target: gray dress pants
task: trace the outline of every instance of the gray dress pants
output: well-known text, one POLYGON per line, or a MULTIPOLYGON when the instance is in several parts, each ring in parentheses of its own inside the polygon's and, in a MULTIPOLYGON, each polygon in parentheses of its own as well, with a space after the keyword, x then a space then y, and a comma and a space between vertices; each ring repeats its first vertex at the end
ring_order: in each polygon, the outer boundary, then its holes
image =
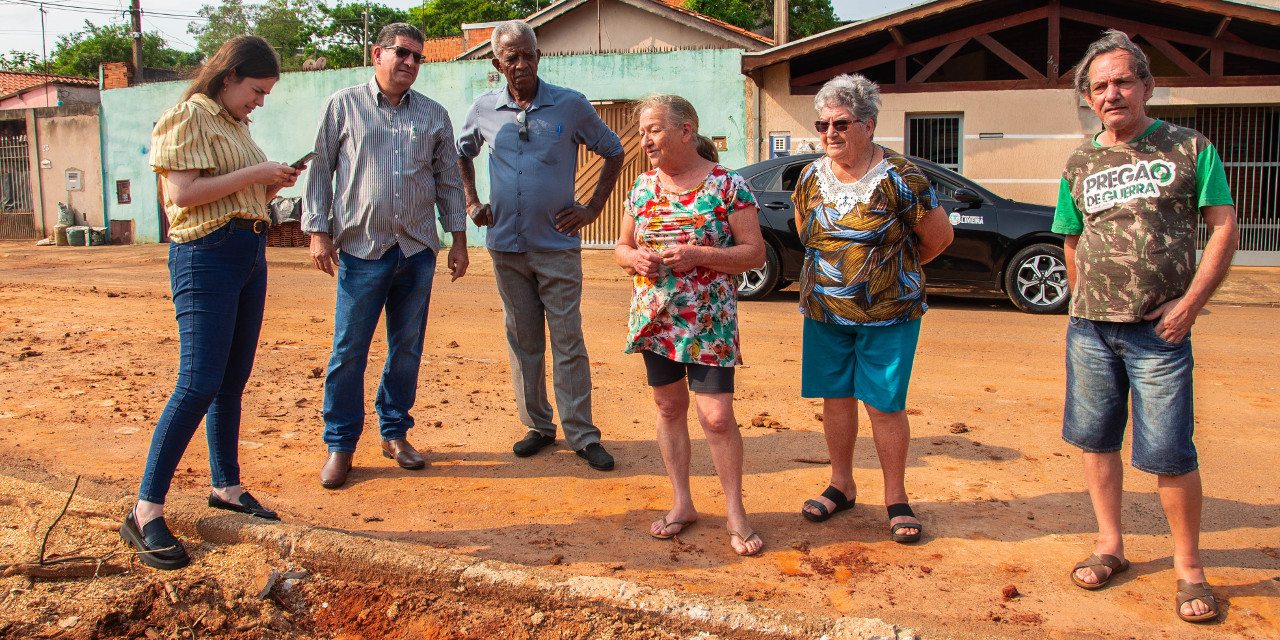
POLYGON ((505 327, 516 402, 521 422, 529 429, 554 438, 557 429, 547 394, 545 368, 546 337, 549 333, 553 358, 553 373, 556 401, 567 444, 576 451, 600 440, 600 431, 592 424, 590 365, 581 326, 582 263, 580 249, 546 252, 503 252, 490 250, 498 289, 503 303, 505 327))

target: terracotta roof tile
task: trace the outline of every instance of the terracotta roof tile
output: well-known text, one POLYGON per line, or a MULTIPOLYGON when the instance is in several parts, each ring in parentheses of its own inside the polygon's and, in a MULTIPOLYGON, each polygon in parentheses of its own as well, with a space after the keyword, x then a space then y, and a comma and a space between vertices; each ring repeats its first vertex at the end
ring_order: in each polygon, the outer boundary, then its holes
POLYGON ((684 7, 685 0, 653 0, 687 14, 701 19, 721 27, 754 39, 766 44, 772 45, 774 41, 772 38, 758 34, 712 17, 690 10, 684 7))
POLYGON ((0 95, 5 95, 49 82, 74 85, 98 87, 98 80, 73 76, 7 71, 0 71, 0 95))

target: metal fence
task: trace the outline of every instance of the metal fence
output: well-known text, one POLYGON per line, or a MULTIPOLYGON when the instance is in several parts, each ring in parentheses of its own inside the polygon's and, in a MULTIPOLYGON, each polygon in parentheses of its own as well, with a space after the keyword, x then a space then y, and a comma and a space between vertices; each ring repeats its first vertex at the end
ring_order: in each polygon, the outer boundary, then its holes
MULTIPOLYGON (((1280 188, 1280 106, 1251 106, 1247 107, 1151 107, 1151 115, 1171 123, 1196 129, 1202 133, 1213 143, 1221 157, 1236 207, 1241 230, 1238 251, 1277 252, 1276 259, 1280 262, 1280 188)), ((1201 222, 1199 226, 1199 248, 1203 248, 1208 236, 1208 227, 1201 222)))
POLYGON ((0 213, 32 213, 32 208, 28 146, 25 120, 0 121, 0 213))
POLYGON ((961 117, 957 115, 909 115, 907 119, 906 146, 908 155, 920 157, 957 172, 961 172, 962 144, 961 117))

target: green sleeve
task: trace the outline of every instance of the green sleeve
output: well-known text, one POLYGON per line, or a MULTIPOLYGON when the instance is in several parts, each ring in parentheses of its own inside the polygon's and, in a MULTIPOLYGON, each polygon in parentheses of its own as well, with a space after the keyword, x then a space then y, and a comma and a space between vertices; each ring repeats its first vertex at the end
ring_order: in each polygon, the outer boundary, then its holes
POLYGON ((1212 144, 1208 144, 1197 156, 1197 188, 1199 200, 1198 207, 1234 204, 1226 178, 1224 167, 1216 150, 1212 144))
POLYGON ((1067 179, 1063 177, 1060 182, 1060 188, 1052 228, 1053 232, 1068 235, 1079 235, 1083 230, 1083 214, 1076 205, 1067 179))

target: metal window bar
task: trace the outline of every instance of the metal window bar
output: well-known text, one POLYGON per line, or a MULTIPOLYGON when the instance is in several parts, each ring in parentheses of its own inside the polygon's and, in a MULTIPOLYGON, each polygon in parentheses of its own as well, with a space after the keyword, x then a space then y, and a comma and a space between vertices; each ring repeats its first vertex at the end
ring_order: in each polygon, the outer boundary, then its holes
POLYGON ((961 119, 959 115, 909 115, 908 121, 906 147, 908 155, 920 157, 957 172, 961 171, 961 119))
POLYGON ((32 213, 28 145, 25 121, 0 122, 0 213, 32 213))
MULTIPOLYGON (((1280 252, 1280 158, 1280 106, 1252 106, 1248 107, 1152 107, 1152 115, 1171 123, 1196 129, 1205 135, 1219 152, 1236 207, 1242 235, 1237 250, 1251 251, 1280 252)), ((1201 221, 1198 226, 1198 248, 1203 248, 1208 238, 1208 227, 1201 221)))

